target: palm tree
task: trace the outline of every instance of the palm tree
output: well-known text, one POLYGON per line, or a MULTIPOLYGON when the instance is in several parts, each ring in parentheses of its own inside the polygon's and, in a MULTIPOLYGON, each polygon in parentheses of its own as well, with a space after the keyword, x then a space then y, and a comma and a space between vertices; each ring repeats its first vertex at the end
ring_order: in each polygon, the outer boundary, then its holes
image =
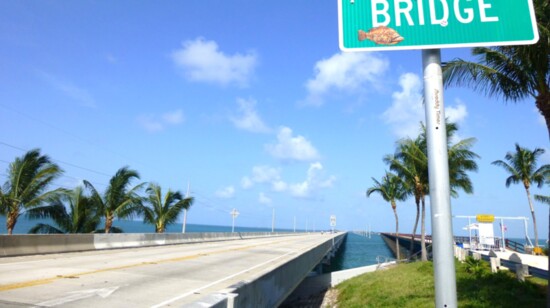
POLYGON ((39 206, 45 202, 55 197, 62 190, 58 189, 51 191, 47 191, 48 186, 63 172, 59 166, 51 161, 49 157, 45 155, 41 155, 39 149, 34 149, 29 151, 22 156, 17 158, 10 164, 8 172, 8 178, 4 184, 0 189, 0 214, 6 216, 6 226, 8 234, 11 235, 20 215, 24 214, 26 211, 39 206))
POLYGON ((400 258, 399 235, 399 222, 397 213, 396 208, 396 201, 401 201, 405 200, 407 196, 407 192, 404 185, 403 181, 396 175, 386 171, 386 175, 383 177, 381 183, 374 178, 372 178, 375 184, 365 192, 368 197, 375 192, 381 195, 384 200, 390 203, 391 206, 394 213, 396 225, 395 224, 396 242, 396 254, 398 261, 400 258))
MULTIPOLYGON (((419 218, 421 216, 421 260, 427 261, 427 251, 425 241, 425 215, 426 211, 425 200, 429 192, 428 161, 426 131, 426 127, 421 122, 421 134, 414 140, 408 138, 400 141, 396 152, 393 156, 386 156, 384 160, 390 165, 390 169, 396 172, 406 182, 409 189, 409 194, 414 195, 417 208, 417 213, 411 243, 411 247, 410 251, 412 252, 414 239, 419 218)), ((457 141, 453 143, 454 135, 458 130, 458 126, 456 123, 446 122, 449 174, 450 194, 454 197, 458 197, 458 189, 462 189, 467 193, 473 193, 473 186, 469 177, 466 172, 469 171, 477 171, 477 165, 475 159, 480 157, 470 150, 475 141, 475 137, 457 141)))
POLYGON ((499 160, 492 162, 493 165, 496 165, 504 168, 510 175, 506 180, 506 187, 508 187, 512 184, 523 183, 527 196, 533 222, 536 246, 538 246, 538 235, 535 212, 532 202, 530 192, 531 184, 535 183, 540 189, 550 173, 550 165, 544 165, 537 169, 537 161, 541 155, 545 152, 543 148, 537 148, 532 151, 526 148, 522 148, 516 142, 515 147, 515 152, 508 152, 505 156, 505 161, 499 160))
POLYGON ((163 197, 161 187, 152 182, 146 190, 147 196, 144 200, 146 204, 143 209, 144 219, 144 223, 154 224, 156 233, 164 233, 167 225, 174 223, 181 212, 185 209, 189 209, 193 202, 193 197, 183 197, 179 191, 173 192, 169 189, 163 197))
POLYGON ((51 218, 57 226, 53 226, 49 224, 39 223, 29 230, 29 233, 90 233, 95 231, 100 223, 100 216, 93 203, 91 198, 85 195, 83 187, 79 186, 73 190, 65 192, 48 205, 31 209, 28 213, 30 219, 39 218, 51 218))
POLYGON ((534 99, 536 106, 545 119, 548 132, 550 137, 550 2, 546 0, 534 0, 535 9, 540 39, 536 44, 525 46, 477 47, 472 49, 472 54, 478 58, 478 62, 472 62, 461 59, 457 59, 443 64, 443 77, 445 86, 467 86, 490 97, 500 97, 507 101, 518 102, 530 97, 534 99))
POLYGON ((544 204, 550 205, 550 196, 536 195, 538 194, 534 195, 534 199, 539 202, 542 203, 546 203, 544 204))
MULTIPOLYGON (((428 161, 426 153, 422 149, 420 145, 421 140, 418 136, 415 140, 409 138, 403 139, 399 141, 394 155, 388 155, 384 157, 384 161, 389 165, 391 170, 397 173, 405 184, 405 188, 409 194, 414 196, 416 207, 416 214, 415 221, 411 238, 409 253, 412 254, 413 252, 416 233, 420 216, 420 203, 422 207, 423 218, 425 215, 425 197, 428 192, 428 161)), ((421 260, 427 261, 427 255, 424 238, 426 233, 423 231, 421 233, 421 260)), ((424 219, 422 219, 421 231, 425 230, 424 223, 424 219)))
POLYGON ((114 232, 113 227, 113 223, 115 218, 125 219, 139 213, 142 209, 141 199, 137 193, 146 183, 141 183, 131 188, 128 187, 133 179, 139 179, 139 175, 136 171, 123 167, 111 178, 108 186, 102 197, 90 182, 84 181, 85 186, 92 192, 92 201, 103 216, 105 220, 104 233, 114 232))
MULTIPOLYGON (((458 124, 446 121, 447 146, 448 150, 449 176, 450 193, 452 197, 458 197, 458 188, 469 194, 473 193, 473 186, 471 180, 466 172, 478 170, 478 166, 475 160, 481 158, 477 154, 470 150, 476 141, 476 138, 469 138, 461 140, 457 140, 456 143, 453 143, 455 134, 459 129, 458 124)), ((421 146, 427 152, 426 127, 422 123, 422 132, 420 136, 421 142, 421 146)))

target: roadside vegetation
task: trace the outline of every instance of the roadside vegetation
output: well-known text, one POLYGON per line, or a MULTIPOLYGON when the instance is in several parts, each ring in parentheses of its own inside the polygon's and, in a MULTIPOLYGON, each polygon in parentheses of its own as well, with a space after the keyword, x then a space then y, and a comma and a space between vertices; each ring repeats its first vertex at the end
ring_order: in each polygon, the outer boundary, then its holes
POLYGON ((46 155, 41 154, 39 149, 34 149, 17 158, 9 166, 7 172, 7 179, 0 188, 0 215, 6 216, 6 227, 8 235, 12 234, 18 220, 22 216, 31 219, 50 219, 54 224, 37 223, 28 233, 118 233, 124 231, 113 225, 115 219, 135 218, 142 216, 145 223, 152 224, 156 233, 163 233, 167 225, 175 223, 176 219, 181 212, 190 208, 194 199, 188 196, 184 197, 179 191, 168 190, 164 196, 159 185, 152 183, 145 189, 147 182, 132 184, 140 179, 138 172, 127 167, 120 168, 110 180, 106 189, 101 193, 88 181, 84 180, 83 184, 72 189, 59 188, 51 189, 53 181, 62 175, 63 170, 46 155), (99 226, 103 218, 104 226, 99 226))
MULTIPOLYGON (((336 287, 338 291, 338 307, 433 307, 435 299, 432 262, 415 262, 413 263, 401 264, 387 270, 362 275, 341 283, 336 287)), ((546 290, 548 282, 540 279, 530 278, 524 282, 519 282, 512 273, 505 271, 491 273, 488 264, 482 261, 468 259, 465 263, 456 262, 457 294, 459 307, 544 307, 546 303, 546 290)))

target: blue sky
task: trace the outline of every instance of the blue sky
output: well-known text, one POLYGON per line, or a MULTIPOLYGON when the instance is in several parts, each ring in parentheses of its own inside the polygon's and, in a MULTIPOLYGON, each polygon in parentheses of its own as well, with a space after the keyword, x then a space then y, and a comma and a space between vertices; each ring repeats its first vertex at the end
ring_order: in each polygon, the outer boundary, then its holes
MULTIPOLYGON (((277 228, 293 228, 294 217, 298 228, 329 229, 329 215, 336 215, 339 229, 365 229, 370 223, 372 230, 391 231, 395 227, 391 207, 378 196, 365 197, 365 190, 373 184, 372 177, 380 179, 387 168, 381 157, 393 153, 397 139, 416 135, 425 115, 421 101, 422 80, 421 51, 396 51, 365 53, 342 53, 338 47, 337 1, 186 1, 4 1, 0 2, 0 182, 4 182, 8 163, 28 149, 38 148, 58 162, 66 172, 55 185, 72 188, 86 178, 102 191, 115 171, 126 165, 139 171, 142 180, 158 182, 162 187, 186 191, 188 182, 196 201, 189 213, 188 223, 231 225, 230 209, 239 209, 236 225, 270 227, 274 207, 277 228)), ((459 138, 477 137, 473 150, 481 156, 478 173, 471 173, 475 193, 451 200, 454 215, 494 214, 500 216, 530 216, 523 186, 505 187, 506 173, 490 163, 501 158, 518 143, 523 147, 549 149, 546 128, 531 99, 517 104, 486 98, 463 88, 445 90, 446 116, 460 125, 459 138)), ((413 199, 398 204, 401 232, 411 232, 415 213, 413 199)), ((548 226, 548 208, 535 203, 541 237, 546 237, 548 226)), ((469 49, 442 49, 442 61, 460 57, 470 59, 469 49)), ((522 235, 521 223, 508 223, 511 235, 522 235)), ((455 231, 468 223, 454 219, 455 231)), ((547 152, 540 163, 550 164, 550 156, 547 152)))

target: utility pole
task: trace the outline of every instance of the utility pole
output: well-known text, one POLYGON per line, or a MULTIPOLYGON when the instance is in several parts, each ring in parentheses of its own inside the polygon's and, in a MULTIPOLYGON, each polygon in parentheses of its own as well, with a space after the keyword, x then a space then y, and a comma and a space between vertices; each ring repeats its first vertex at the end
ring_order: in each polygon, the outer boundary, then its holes
POLYGON ((230 213, 230 214, 232 217, 232 233, 234 233, 235 219, 240 213, 234 208, 230 213))
POLYGON ((435 307, 457 308, 456 277, 454 258, 454 243, 450 202, 450 190, 446 122, 444 110, 443 91, 443 84, 440 49, 422 50, 422 55, 424 82, 424 92, 426 124, 427 149, 429 177, 430 202, 431 206, 432 244, 434 272, 435 296, 435 307))
POLYGON ((272 231, 270 232, 274 233, 275 219, 275 208, 273 207, 272 222, 272 231))
MULTIPOLYGON (((186 233, 186 229, 187 213, 187 209, 184 209, 184 213, 182 225, 182 233, 186 233)), ((185 198, 187 199, 189 196, 190 184, 188 180, 188 185, 186 194, 185 198)))

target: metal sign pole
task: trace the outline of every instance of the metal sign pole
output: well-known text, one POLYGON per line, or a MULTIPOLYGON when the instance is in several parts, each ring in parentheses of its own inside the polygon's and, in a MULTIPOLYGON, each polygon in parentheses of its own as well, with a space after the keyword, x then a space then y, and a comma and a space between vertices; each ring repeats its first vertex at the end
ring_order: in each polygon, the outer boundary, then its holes
POLYGON ((501 233, 502 237, 501 242, 502 246, 501 247, 501 251, 505 251, 505 232, 504 228, 505 228, 504 224, 504 220, 502 218, 500 219, 501 233))
POLYGON ((234 233, 235 222, 235 218, 239 215, 239 212, 234 208, 230 213, 232 217, 232 233, 234 233))
POLYGON ((468 216, 468 224, 469 240, 469 250, 472 250, 472 242, 471 225, 471 220, 468 216))
POLYGON ((456 282, 456 277, 454 261, 454 242, 452 230, 452 221, 450 205, 450 193, 446 128, 443 99, 443 88, 441 62, 441 53, 439 49, 422 50, 422 58, 424 73, 424 91, 426 122, 426 130, 428 157, 429 180, 431 212, 433 262, 434 266, 435 297, 435 308, 444 307, 453 308, 457 307, 456 282))
POLYGON ((275 219, 275 208, 273 208, 272 215, 272 225, 271 232, 274 233, 275 219))

